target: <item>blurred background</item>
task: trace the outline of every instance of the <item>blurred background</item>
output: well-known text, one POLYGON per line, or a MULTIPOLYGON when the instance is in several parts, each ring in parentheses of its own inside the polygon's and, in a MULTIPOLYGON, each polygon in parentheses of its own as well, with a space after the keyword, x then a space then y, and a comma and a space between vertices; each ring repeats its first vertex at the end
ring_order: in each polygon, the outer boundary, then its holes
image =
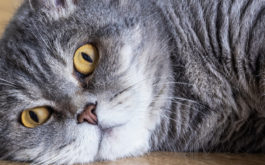
POLYGON ((0 0, 0 36, 3 33, 4 29, 8 23, 8 22, 13 15, 15 10, 17 9, 23 0, 0 0))

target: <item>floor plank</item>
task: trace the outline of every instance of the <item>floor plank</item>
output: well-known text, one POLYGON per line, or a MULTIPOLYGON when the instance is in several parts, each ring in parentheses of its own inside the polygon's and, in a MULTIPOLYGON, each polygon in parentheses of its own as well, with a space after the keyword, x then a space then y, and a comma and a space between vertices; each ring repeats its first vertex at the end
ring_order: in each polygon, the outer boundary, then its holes
MULTIPOLYGON (((182 153, 159 152, 155 152, 145 156, 141 157, 124 159, 110 162, 99 162, 88 164, 91 165, 265 165, 265 155, 263 154, 212 154, 208 154, 194 153, 196 154, 188 153, 190 154, 182 153)), ((28 165, 24 163, 18 163, 2 161, 0 165, 28 165)))
POLYGON ((22 0, 0 0, 0 35, 2 34, 8 22, 13 15, 15 10, 18 8, 22 0))

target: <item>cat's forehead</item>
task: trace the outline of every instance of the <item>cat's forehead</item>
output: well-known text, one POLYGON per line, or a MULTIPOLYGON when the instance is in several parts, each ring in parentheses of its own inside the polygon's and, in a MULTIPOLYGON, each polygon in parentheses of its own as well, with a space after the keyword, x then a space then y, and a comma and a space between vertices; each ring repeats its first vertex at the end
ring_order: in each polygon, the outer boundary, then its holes
MULTIPOLYGON (((68 17, 78 13, 80 13, 80 11, 85 10, 86 14, 85 17, 94 17, 98 20, 100 16, 105 16, 105 19, 108 19, 109 16, 112 16, 122 11, 123 14, 126 14, 126 10, 130 8, 130 12, 134 12, 133 10, 137 9, 137 7, 133 4, 135 3, 130 3, 130 0, 88 0, 90 1, 84 0, 29 0, 27 3, 31 10, 40 11, 45 14, 46 14, 49 19, 53 20, 57 20, 59 19, 68 17)), ((124 15, 117 15, 119 17, 124 15)))
MULTIPOLYGON (((16 15, 13 21, 9 27, 10 33, 6 34, 10 38, 13 36, 15 40, 26 43, 27 40, 36 40, 41 41, 44 43, 50 42, 50 47, 55 46, 59 44, 63 47, 68 48, 70 43, 74 47, 80 46, 86 42, 99 42, 107 40, 111 40, 113 42, 103 42, 106 44, 113 43, 122 44, 124 39, 130 38, 135 33, 135 29, 139 30, 139 21, 136 13, 137 7, 135 7, 135 11, 131 5, 129 10, 127 1, 113 0, 101 1, 89 0, 91 1, 81 0, 46 0, 48 1, 39 0, 35 1, 26 1, 16 15)), ((47 46, 46 44, 41 46, 47 46)))
MULTIPOLYGON (((69 23, 68 26, 70 26, 75 23, 81 26, 84 25, 89 26, 95 28, 103 27, 112 24, 123 24, 124 21, 127 24, 131 24, 133 20, 139 13, 140 7, 133 3, 129 3, 130 0, 78 0, 36 0, 34 1, 29 1, 29 3, 25 2, 25 9, 26 7, 30 15, 35 15, 33 18, 37 21, 41 21, 47 23, 65 22, 69 23)), ((22 13, 26 15, 27 12, 22 13)), ((27 18, 25 21, 29 20, 27 18)))

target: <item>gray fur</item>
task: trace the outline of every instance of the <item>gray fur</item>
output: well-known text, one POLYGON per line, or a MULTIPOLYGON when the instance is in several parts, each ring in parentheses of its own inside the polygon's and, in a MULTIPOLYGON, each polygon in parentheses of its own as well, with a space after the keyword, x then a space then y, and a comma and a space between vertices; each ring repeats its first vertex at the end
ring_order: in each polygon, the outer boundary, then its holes
POLYGON ((32 0, 24 2, 7 28, 0 42, 0 153, 1 159, 27 161, 43 164, 81 163, 99 160, 112 160, 125 157, 141 155, 149 151, 222 152, 265 152, 265 129, 264 92, 265 18, 265 0, 148 0, 46 0, 32 0), (92 43, 97 46, 100 54, 99 64, 92 76, 83 78, 73 68, 73 55, 76 49, 86 43, 92 43), (20 113, 25 109, 46 105, 52 108, 54 112, 51 119, 45 124, 34 129, 25 128, 19 121, 20 113), (86 123, 78 124, 76 118, 87 103, 98 103, 96 111, 99 121, 99 126, 93 126, 86 123))

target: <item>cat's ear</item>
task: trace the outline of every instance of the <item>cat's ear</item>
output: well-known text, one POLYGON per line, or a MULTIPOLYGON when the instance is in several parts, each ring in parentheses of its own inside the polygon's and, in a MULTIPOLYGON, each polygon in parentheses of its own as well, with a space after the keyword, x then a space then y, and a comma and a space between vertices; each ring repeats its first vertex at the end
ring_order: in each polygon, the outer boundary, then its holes
POLYGON ((75 9, 78 4, 79 0, 29 0, 30 2, 31 7, 34 9, 39 9, 45 12, 50 18, 57 19, 61 17, 66 17, 73 13, 75 9))

